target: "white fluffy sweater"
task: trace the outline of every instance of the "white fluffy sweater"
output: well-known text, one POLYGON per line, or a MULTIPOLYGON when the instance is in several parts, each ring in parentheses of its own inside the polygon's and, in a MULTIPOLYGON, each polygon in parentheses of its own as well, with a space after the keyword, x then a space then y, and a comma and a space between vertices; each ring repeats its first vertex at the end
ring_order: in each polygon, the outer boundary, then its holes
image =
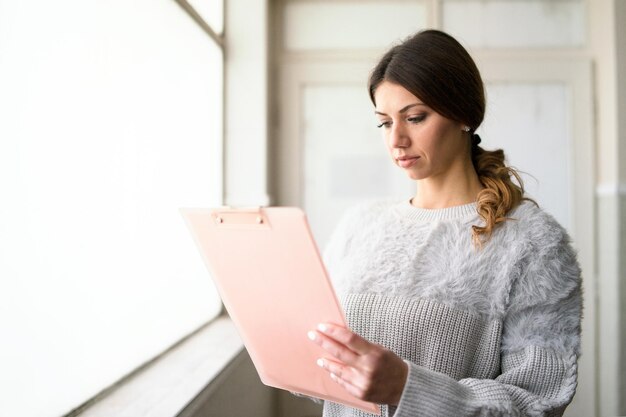
MULTIPOLYGON (((391 349, 409 364, 408 378, 398 407, 381 405, 382 415, 436 417, 459 416, 560 416, 573 397, 577 382, 577 360, 580 353, 581 291, 581 271, 567 233, 552 216, 528 201, 508 213, 513 218, 498 226, 482 250, 475 249, 471 237, 471 224, 482 225, 474 203, 442 209, 422 209, 413 207, 407 199, 363 203, 353 206, 344 213, 323 252, 324 261, 351 329, 371 341, 391 349)), ((327 401, 324 405, 324 416, 370 416, 362 411, 327 401)))

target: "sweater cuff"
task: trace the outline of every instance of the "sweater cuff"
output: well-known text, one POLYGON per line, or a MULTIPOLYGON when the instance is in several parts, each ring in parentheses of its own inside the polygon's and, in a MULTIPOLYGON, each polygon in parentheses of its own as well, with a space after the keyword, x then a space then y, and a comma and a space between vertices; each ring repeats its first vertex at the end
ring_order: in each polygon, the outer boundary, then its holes
POLYGON ((458 400, 468 397, 467 388, 459 384, 449 376, 436 372, 415 364, 407 360, 403 361, 408 364, 408 373, 406 382, 397 408, 393 417, 407 417, 416 415, 449 416, 459 415, 459 411, 463 408, 463 401, 458 400))

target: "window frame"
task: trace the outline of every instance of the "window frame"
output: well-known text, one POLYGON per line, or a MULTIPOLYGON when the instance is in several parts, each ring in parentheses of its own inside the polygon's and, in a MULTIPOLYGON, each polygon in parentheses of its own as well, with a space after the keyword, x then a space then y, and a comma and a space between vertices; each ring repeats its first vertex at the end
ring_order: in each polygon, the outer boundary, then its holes
MULTIPOLYGON (((212 28, 210 24, 206 22, 194 7, 186 0, 175 0, 180 7, 187 12, 190 17, 204 30, 207 34, 221 49, 224 55, 224 34, 226 30, 225 25, 226 20, 225 17, 226 11, 224 7, 222 19, 224 29, 223 29, 221 34, 219 34, 212 28)), ((224 64, 224 58, 221 63, 224 64)))

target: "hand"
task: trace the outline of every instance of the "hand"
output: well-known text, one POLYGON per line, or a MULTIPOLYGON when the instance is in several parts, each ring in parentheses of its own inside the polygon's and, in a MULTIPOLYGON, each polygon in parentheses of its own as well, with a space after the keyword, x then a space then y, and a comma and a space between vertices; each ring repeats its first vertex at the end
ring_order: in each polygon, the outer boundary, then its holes
POLYGON ((357 398, 373 403, 398 405, 408 374, 408 366, 401 358, 391 351, 379 345, 371 343, 348 329, 330 324, 320 324, 317 330, 313 330, 308 333, 309 338, 328 352, 333 357, 318 359, 317 363, 330 373, 330 377, 357 398))

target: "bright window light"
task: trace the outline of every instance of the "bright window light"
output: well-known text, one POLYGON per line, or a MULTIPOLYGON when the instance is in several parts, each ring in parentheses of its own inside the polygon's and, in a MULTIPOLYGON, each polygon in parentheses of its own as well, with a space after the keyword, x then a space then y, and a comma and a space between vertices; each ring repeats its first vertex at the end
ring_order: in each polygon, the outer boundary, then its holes
POLYGON ((222 204, 222 51, 175 2, 74 0, 20 2, 0 0, 0 295, 0 392, 0 416, 55 417, 65 414, 216 316, 221 308, 219 297, 178 209, 182 207, 207 207, 222 204))

